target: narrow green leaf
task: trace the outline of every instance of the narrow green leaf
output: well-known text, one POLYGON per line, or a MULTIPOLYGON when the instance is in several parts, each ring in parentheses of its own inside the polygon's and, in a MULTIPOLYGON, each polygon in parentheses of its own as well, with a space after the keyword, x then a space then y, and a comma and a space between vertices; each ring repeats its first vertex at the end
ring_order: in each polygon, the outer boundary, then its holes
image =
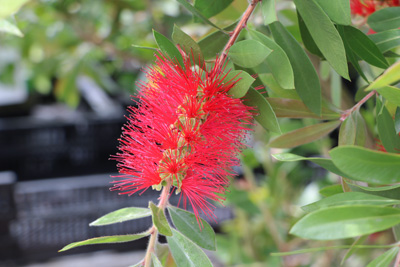
POLYGON ((349 40, 346 39, 344 31, 344 26, 340 25, 337 25, 337 29, 343 41, 346 52, 347 59, 353 66, 363 79, 368 83, 370 83, 369 82, 360 66, 358 62, 359 60, 359 58, 353 51, 350 47, 349 40))
POLYGON ((387 245, 355 245, 357 246, 349 245, 342 245, 326 247, 317 247, 313 248, 303 249, 287 252, 285 252, 271 253, 271 256, 286 256, 300 254, 308 253, 312 253, 322 251, 326 251, 336 249, 347 249, 353 247, 359 249, 380 249, 397 247, 398 245, 396 242, 395 244, 387 245))
POLYGON ((340 128, 339 135, 339 146, 346 145, 353 145, 364 146, 367 134, 367 130, 365 122, 363 118, 358 109, 352 112, 345 120, 342 124, 340 128))
POLYGON ((279 153, 281 154, 277 154, 271 155, 278 160, 283 161, 293 161, 308 160, 314 163, 331 172, 343 177, 351 178, 350 176, 344 173, 336 167, 333 163, 331 159, 314 157, 310 157, 308 158, 297 155, 290 153, 279 153))
POLYGON ((331 150, 330 153, 333 163, 342 171, 346 174, 350 174, 345 177, 356 180, 379 184, 390 184, 400 182, 400 155, 371 150, 355 146, 340 146, 342 147, 337 147, 331 150))
MULTIPOLYGON (((221 31, 217 31, 208 35, 199 41, 198 43, 205 59, 215 59, 217 53, 219 53, 223 48, 228 41, 229 39, 229 35, 221 31)), ((233 24, 228 26, 229 27, 224 28, 225 31, 229 31, 233 30, 236 25, 236 23, 233 24)), ((181 0, 184 1, 186 0, 181 0)))
POLYGON ((141 45, 132 44, 132 47, 140 49, 143 49, 155 51, 159 51, 159 49, 154 47, 140 46, 141 45))
POLYGON ((318 192, 323 196, 326 197, 328 197, 336 194, 343 193, 343 188, 341 184, 337 184, 333 185, 327 186, 323 188, 318 192))
POLYGON ((303 43, 305 47, 309 52, 322 58, 324 58, 323 54, 322 53, 315 42, 310 33, 304 21, 299 13, 298 14, 298 25, 303 43))
POLYGON ((368 63, 377 67, 383 68, 387 68, 389 66, 385 58, 382 53, 372 40, 368 36, 358 29, 351 26, 343 26, 344 30, 344 34, 349 46, 355 54, 368 63))
POLYGON ((198 222, 196 216, 192 213, 186 211, 169 205, 168 209, 170 213, 173 222, 178 231, 188 238, 196 244, 201 247, 210 250, 216 250, 215 235, 213 228, 204 220, 200 218, 200 222, 198 222))
POLYGON ((328 16, 318 4, 313 0, 293 0, 306 25, 313 39, 323 55, 337 73, 346 79, 350 80, 349 76, 345 50, 343 42, 338 32, 328 16))
POLYGON ((223 31, 222 29, 213 23, 204 15, 196 8, 190 4, 190 3, 185 0, 175 0, 178 2, 183 6, 190 12, 199 19, 205 23, 222 31, 223 31))
POLYGON ((23 5, 30 0, 11 0, 13 1, 7 0, 0 0, 0 8, 1 6, 0 13, 0 20, 6 18, 15 13, 20 9, 22 5, 23 5))
POLYGON ((17 26, 10 22, 4 19, 2 21, 0 18, 0 32, 3 32, 15 35, 19 37, 23 37, 24 36, 23 34, 17 26))
POLYGON ((161 51, 165 53, 167 55, 172 59, 176 59, 182 67, 183 65, 184 67, 182 55, 176 47, 168 38, 154 30, 153 31, 153 35, 155 40, 161 51))
POLYGON ((368 86, 364 91, 368 91, 380 88, 391 84, 395 82, 400 80, 400 60, 392 65, 380 76, 368 86))
POLYGON ((132 220, 149 216, 151 215, 151 211, 149 209, 145 208, 139 208, 132 207, 128 208, 123 208, 112 212, 105 215, 101 217, 89 224, 91 226, 99 226, 106 225, 123 222, 125 221, 132 220))
POLYGON ((308 108, 317 115, 321 115, 321 89, 318 76, 309 58, 296 40, 284 27, 279 21, 270 24, 271 31, 276 42, 286 53, 292 66, 295 80, 294 81, 296 90, 303 101, 308 108))
POLYGON ((399 134, 400 132, 400 107, 397 107, 395 114, 395 126, 396 134, 399 134))
POLYGON ((243 67, 247 68, 251 68, 256 66, 263 62, 272 51, 272 50, 265 46, 261 43, 257 41, 253 40, 245 40, 236 43, 231 47, 228 54, 232 61, 236 64, 243 67))
POLYGON ((94 238, 82 241, 72 243, 59 250, 59 252, 65 251, 76 247, 87 245, 97 244, 116 243, 120 243, 133 241, 147 236, 151 233, 147 232, 146 232, 144 233, 137 234, 131 235, 124 235, 106 236, 94 238))
POLYGON ((188 35, 175 25, 174 26, 172 36, 173 41, 181 47, 185 52, 185 53, 189 55, 195 63, 196 64, 200 66, 203 66, 204 58, 200 49, 200 46, 188 35))
POLYGON ((252 88, 250 88, 244 98, 245 99, 244 104, 250 106, 256 107, 258 115, 255 116, 256 121, 263 127, 267 130, 277 133, 281 133, 280 127, 278 121, 274 112, 267 100, 267 99, 256 90, 252 88))
POLYGON ((216 15, 222 11, 227 7, 234 1, 232 0, 220 0, 216 1, 200 0, 195 0, 194 5, 194 7, 206 17, 209 18, 215 15, 216 15))
POLYGON ((378 32, 387 30, 392 29, 396 29, 400 27, 400 7, 390 7, 382 9, 381 9, 375 12, 368 17, 368 24, 374 31, 378 32))
POLYGON ((385 99, 394 104, 398 106, 400 106, 400 88, 399 88, 392 86, 385 86, 378 89, 377 88, 378 93, 384 97, 385 97, 385 99))
POLYGON ((365 205, 386 206, 400 204, 400 200, 395 200, 379 196, 376 196, 364 193, 358 192, 347 192, 345 193, 341 193, 333 195, 334 196, 327 197, 318 201, 302 207, 303 210, 307 212, 312 212, 320 209, 329 207, 334 206, 357 205, 365 205))
POLYGON ((149 205, 150 210, 151 208, 152 216, 153 224, 154 224, 160 233, 161 234, 167 236, 172 236, 172 233, 171 228, 166 218, 163 210, 157 207, 154 203, 150 202, 149 205))
POLYGON ((340 0, 332 1, 320 0, 316 0, 317 4, 321 7, 331 20, 338 24, 346 25, 350 25, 351 23, 350 2, 349 0, 340 0))
MULTIPOLYGON (((299 95, 297 94, 296 90, 288 90, 281 87, 271 73, 262 73, 258 75, 259 78, 266 88, 265 88, 268 93, 268 95, 272 96, 277 97, 292 99, 300 99, 299 95)), ((268 56, 267 59, 269 58, 268 56)))
POLYGON ((333 121, 327 122, 304 127, 304 128, 297 129, 288 133, 282 135, 270 141, 269 146, 276 148, 290 148, 298 146, 315 141, 325 136, 331 132, 339 126, 341 122, 339 121, 333 121))
POLYGON ((237 81, 233 87, 229 90, 228 94, 233 96, 235 98, 241 98, 246 95, 251 85, 255 80, 251 75, 244 71, 238 70, 234 70, 229 72, 226 76, 224 80, 228 81, 232 80, 237 81))
POLYGON ((370 187, 362 186, 354 184, 349 184, 349 186, 353 192, 362 192, 373 195, 381 196, 392 199, 396 199, 400 200, 400 185, 388 186, 374 187, 370 187))
POLYGON ((339 206, 322 209, 316 211, 308 214, 301 219, 294 225, 290 231, 291 234, 307 239, 320 240, 334 240, 359 236, 369 234, 387 229, 399 223, 400 223, 400 209, 386 207, 363 205, 355 205, 351 206, 339 206))
POLYGON ((393 29, 391 30, 385 31, 374 34, 368 35, 368 36, 377 46, 382 53, 386 52, 392 49, 400 46, 400 29, 393 29))
POLYGON ((151 253, 151 260, 152 258, 153 267, 163 267, 161 263, 154 253, 151 253))
POLYGON ((262 0, 261 4, 262 6, 262 12, 264 19, 264 25, 268 25, 273 22, 278 20, 276 12, 276 0, 262 0))
POLYGON ((294 99, 278 98, 266 98, 275 112, 277 117, 298 118, 313 118, 327 120, 338 119, 340 118, 340 114, 334 112, 326 108, 322 108, 321 116, 318 116, 307 108, 302 101, 294 99))
POLYGON ((167 241, 170 247, 171 252, 174 259, 177 265, 177 266, 198 267, 198 266, 205 267, 212 267, 212 264, 204 252, 198 246, 188 239, 183 235, 174 229, 172 229, 173 233, 173 236, 167 237, 167 241))
POLYGON ((289 60, 286 54, 281 47, 272 40, 265 35, 260 32, 252 30, 249 30, 249 33, 252 39, 256 40, 260 42, 267 47, 272 50, 271 54, 266 58, 265 62, 268 66, 272 74, 280 86, 285 89, 294 89, 294 76, 292 68, 289 60))
POLYGON ((366 266, 369 267, 386 267, 390 265, 390 264, 396 256, 400 249, 398 246, 392 248, 376 258, 366 266))
MULTIPOLYGON (((392 117, 384 105, 383 105, 380 111, 377 111, 377 127, 380 140, 387 152, 396 153, 400 151, 400 137, 396 132, 394 124, 392 117)), ((381 101, 378 99, 377 97, 377 101, 381 101)))

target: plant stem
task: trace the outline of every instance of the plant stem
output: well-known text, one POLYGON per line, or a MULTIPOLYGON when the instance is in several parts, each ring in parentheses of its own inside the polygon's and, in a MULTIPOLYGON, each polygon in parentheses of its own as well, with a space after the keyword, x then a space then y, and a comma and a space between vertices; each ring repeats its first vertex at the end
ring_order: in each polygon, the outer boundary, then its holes
POLYGON ((361 100, 357 103, 351 108, 347 110, 344 112, 343 113, 340 119, 342 121, 343 121, 353 112, 357 109, 374 95, 378 93, 374 90, 369 93, 361 100))
POLYGON ((260 0, 251 0, 251 2, 244 13, 242 17, 236 26, 232 33, 230 38, 224 48, 221 54, 216 63, 217 66, 221 67, 224 63, 230 48, 235 42, 239 35, 242 29, 245 27, 250 16, 254 10, 258 2, 262 1, 260 0))
MULTIPOLYGON (((150 229, 150 237, 146 252, 146 254, 143 262, 145 267, 150 267, 151 265, 151 253, 155 251, 155 246, 157 242, 158 236, 158 229, 157 229, 154 224, 150 229)), ((168 203, 169 194, 171 186, 171 182, 169 178, 167 181, 167 185, 165 186, 164 187, 162 191, 159 199, 158 208, 162 209, 164 213, 164 210, 168 203)))

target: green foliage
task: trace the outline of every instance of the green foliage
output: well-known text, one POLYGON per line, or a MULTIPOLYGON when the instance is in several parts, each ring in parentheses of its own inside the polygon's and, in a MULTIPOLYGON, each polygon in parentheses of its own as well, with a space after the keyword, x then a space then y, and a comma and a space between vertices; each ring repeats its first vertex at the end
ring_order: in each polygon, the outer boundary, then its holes
POLYGON ((248 68, 252 68, 257 66, 263 62, 268 56, 272 51, 272 50, 265 46, 261 43, 257 41, 253 40, 246 40, 235 43, 230 49, 229 52, 229 56, 232 61, 236 64, 243 67, 248 68))
POLYGON ((385 8, 377 11, 372 14, 368 18, 368 25, 375 31, 379 32, 391 29, 396 29, 400 27, 400 7, 392 7, 388 8, 385 8))
POLYGON ((90 226, 101 226, 106 225, 123 222, 125 221, 132 220, 149 216, 151 216, 151 212, 149 209, 145 208, 139 208, 132 207, 128 208, 125 208, 114 211, 99 218, 91 223, 90 222, 90 226))
POLYGON ((228 81, 239 81, 234 84, 234 86, 229 90, 228 94, 232 95, 235 98, 241 98, 245 96, 249 89, 251 85, 255 80, 254 78, 250 76, 247 72, 238 70, 233 70, 235 71, 230 71, 226 76, 225 80, 228 81))
POLYGON ((166 236, 172 236, 172 233, 171 228, 165 216, 164 211, 165 210, 161 209, 154 204, 155 203, 150 202, 149 205, 149 207, 152 213, 152 220, 154 225, 160 233, 166 236))

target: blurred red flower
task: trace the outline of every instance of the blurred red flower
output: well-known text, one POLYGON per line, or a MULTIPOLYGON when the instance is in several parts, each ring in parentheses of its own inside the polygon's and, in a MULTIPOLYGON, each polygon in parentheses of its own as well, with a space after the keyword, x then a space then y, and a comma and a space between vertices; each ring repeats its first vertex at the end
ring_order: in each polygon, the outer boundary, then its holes
POLYGON ((190 57, 184 57, 184 67, 164 56, 158 56, 155 65, 146 70, 148 82, 139 84, 140 90, 137 103, 138 107, 129 107, 130 115, 127 123, 124 127, 119 147, 120 151, 114 158, 118 161, 119 178, 124 178, 113 182, 114 186, 110 189, 122 191, 121 194, 127 194, 131 195, 139 191, 143 192, 150 187, 159 191, 165 185, 167 179, 171 182, 176 193, 180 193, 184 207, 189 203, 192 207, 197 218, 200 210, 210 218, 215 219, 213 201, 221 202, 224 198, 224 194, 229 183, 229 176, 233 174, 232 167, 238 164, 237 155, 244 146, 243 142, 252 124, 251 108, 243 104, 243 100, 233 98, 227 93, 237 81, 224 81, 225 75, 221 67, 215 65, 210 69, 205 70, 192 65, 190 57))
POLYGON ((370 15, 376 11, 376 10, 387 7, 398 6, 400 5, 400 0, 350 0, 351 13, 355 15, 358 15, 366 17, 370 15))

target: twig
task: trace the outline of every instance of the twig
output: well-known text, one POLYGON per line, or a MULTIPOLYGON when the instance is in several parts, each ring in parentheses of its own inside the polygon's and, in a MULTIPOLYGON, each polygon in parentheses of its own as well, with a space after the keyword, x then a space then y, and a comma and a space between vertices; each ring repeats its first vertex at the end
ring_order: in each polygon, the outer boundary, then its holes
POLYGON ((345 111, 341 116, 340 120, 343 121, 353 112, 357 109, 374 95, 378 93, 374 90, 369 93, 361 100, 357 103, 351 108, 345 111))
POLYGON ((230 48, 235 42, 243 28, 246 27, 247 22, 250 16, 254 10, 258 2, 261 2, 261 0, 251 0, 251 2, 244 13, 241 19, 236 26, 232 33, 230 38, 224 48, 220 56, 217 61, 216 65, 220 67, 224 64, 226 58, 230 48))

